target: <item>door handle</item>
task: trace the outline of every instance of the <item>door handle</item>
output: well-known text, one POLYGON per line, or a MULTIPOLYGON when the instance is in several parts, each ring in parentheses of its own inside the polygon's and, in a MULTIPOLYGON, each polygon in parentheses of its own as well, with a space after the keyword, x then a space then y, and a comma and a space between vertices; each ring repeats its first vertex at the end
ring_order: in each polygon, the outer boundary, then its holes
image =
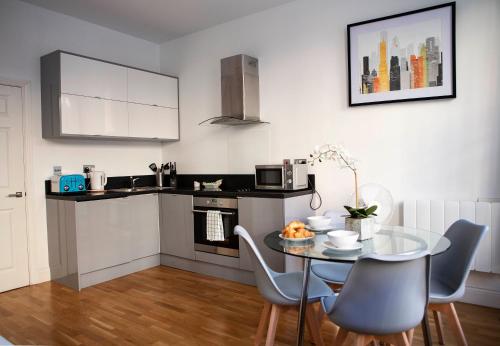
POLYGON ((9 194, 8 193, 7 197, 17 198, 21 198, 23 197, 23 193, 21 192, 15 192, 17 193, 9 194))

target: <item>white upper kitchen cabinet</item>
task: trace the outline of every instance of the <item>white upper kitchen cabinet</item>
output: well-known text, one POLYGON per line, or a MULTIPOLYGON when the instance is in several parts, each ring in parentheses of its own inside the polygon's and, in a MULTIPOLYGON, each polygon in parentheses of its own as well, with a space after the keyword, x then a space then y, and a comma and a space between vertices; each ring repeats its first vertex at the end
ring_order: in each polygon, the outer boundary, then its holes
POLYGON ((140 138, 162 139, 165 140, 175 140, 179 139, 178 109, 169 108, 157 106, 152 106, 140 104, 128 103, 129 119, 129 137, 140 138))
POLYGON ((42 134, 43 138, 109 138, 125 140, 132 139, 175 141, 179 139, 178 78, 138 69, 62 51, 56 51, 41 57, 41 78, 42 134))
POLYGON ((127 103, 122 101, 117 101, 65 94, 61 94, 61 133, 69 135, 111 136, 126 137, 129 135, 129 127, 127 103))
POLYGON ((176 78, 149 72, 128 68, 128 100, 129 102, 173 108, 178 108, 178 79, 176 78))
POLYGON ((61 53, 61 93, 101 98, 113 100, 127 101, 127 68, 122 66, 69 54, 61 53))

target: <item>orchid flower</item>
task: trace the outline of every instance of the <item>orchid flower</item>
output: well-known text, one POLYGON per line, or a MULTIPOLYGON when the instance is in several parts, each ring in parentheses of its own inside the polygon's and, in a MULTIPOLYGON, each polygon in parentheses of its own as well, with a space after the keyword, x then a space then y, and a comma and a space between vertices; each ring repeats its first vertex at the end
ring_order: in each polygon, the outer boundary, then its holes
POLYGON ((349 168, 353 172, 355 181, 355 188, 356 208, 358 208, 358 189, 357 168, 356 166, 357 160, 352 157, 349 153, 343 146, 339 145, 325 144, 321 146, 317 145, 315 146, 312 154, 310 154, 310 158, 309 162, 313 167, 316 162, 331 161, 336 162, 340 169, 349 168))

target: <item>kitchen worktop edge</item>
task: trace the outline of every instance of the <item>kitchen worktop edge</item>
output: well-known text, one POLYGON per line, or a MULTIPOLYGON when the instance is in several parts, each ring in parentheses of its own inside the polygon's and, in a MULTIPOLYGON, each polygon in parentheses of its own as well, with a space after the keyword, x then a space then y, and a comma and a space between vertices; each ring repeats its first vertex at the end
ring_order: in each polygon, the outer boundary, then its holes
POLYGON ((272 198, 284 199, 294 197, 305 195, 312 194, 312 189, 306 189, 290 191, 267 191, 263 190, 241 191, 216 191, 196 190, 188 188, 179 188, 177 189, 172 189, 145 191, 120 192, 107 190, 102 192, 95 192, 89 191, 85 193, 77 194, 46 193, 46 198, 50 199, 72 201, 78 202, 98 200, 118 198, 122 198, 136 195, 157 193, 176 194, 199 196, 224 197, 232 198, 243 197, 272 198))

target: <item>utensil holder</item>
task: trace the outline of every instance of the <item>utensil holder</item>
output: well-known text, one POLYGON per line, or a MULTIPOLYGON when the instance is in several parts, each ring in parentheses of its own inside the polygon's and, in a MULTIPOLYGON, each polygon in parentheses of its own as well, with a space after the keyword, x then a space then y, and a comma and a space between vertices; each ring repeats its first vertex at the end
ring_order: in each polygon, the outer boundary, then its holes
POLYGON ((162 171, 158 171, 155 173, 156 181, 156 186, 159 187, 163 187, 163 173, 162 171))

